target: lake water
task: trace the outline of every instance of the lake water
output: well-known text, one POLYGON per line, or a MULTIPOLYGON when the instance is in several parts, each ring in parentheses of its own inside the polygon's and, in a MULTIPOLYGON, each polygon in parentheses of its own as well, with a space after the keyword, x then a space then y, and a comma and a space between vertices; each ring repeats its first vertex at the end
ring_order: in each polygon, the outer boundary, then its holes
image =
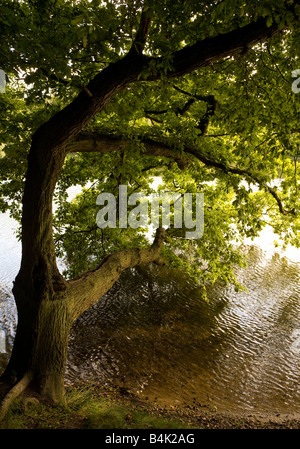
MULTIPOLYGON (((66 377, 67 384, 89 380, 94 382, 118 385, 144 398, 156 398, 175 403, 195 403, 230 411, 259 412, 298 413, 300 409, 300 251, 291 248, 284 254, 275 251, 272 244, 273 236, 267 229, 260 238, 246 248, 249 259, 249 268, 238 272, 239 279, 243 281, 248 291, 236 293, 234 289, 217 286, 209 290, 209 302, 205 303, 201 298, 201 290, 173 270, 153 268, 130 270, 113 287, 110 292, 75 322, 71 332, 66 377)), ((0 329, 6 332, 6 354, 0 354, 0 370, 4 369, 13 342, 16 319, 15 309, 11 291, 13 280, 18 271, 20 260, 20 245, 13 232, 16 226, 7 214, 0 216, 1 231, 0 236, 0 329)))

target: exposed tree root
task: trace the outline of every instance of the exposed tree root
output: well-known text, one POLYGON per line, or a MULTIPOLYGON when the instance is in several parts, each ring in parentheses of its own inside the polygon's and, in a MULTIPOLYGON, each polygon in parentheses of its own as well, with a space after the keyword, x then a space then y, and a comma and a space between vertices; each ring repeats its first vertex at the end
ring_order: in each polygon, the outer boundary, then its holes
POLYGON ((29 385, 32 379, 32 374, 28 371, 19 382, 11 388, 2 401, 1 405, 0 406, 0 422, 3 420, 6 415, 11 404, 14 399, 24 392, 24 391, 29 385))

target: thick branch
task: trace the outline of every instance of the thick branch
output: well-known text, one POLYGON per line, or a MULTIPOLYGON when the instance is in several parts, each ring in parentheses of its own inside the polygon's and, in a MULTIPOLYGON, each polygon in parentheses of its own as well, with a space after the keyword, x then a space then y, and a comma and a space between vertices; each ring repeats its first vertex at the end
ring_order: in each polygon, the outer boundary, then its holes
MULTIPOLYGON (((142 17, 139 30, 135 41, 138 51, 131 50, 125 57, 105 68, 88 83, 84 91, 79 94, 72 102, 38 129, 35 137, 41 139, 45 149, 52 147, 56 148, 63 145, 71 138, 78 134, 84 127, 107 103, 114 94, 122 89, 127 85, 138 80, 145 70, 149 68, 150 64, 159 65, 163 61, 163 57, 154 58, 145 56, 140 53, 144 46, 146 37, 150 24, 150 18, 147 11, 142 17)), ((232 31, 202 40, 197 41, 194 45, 188 46, 170 55, 172 62, 172 68, 165 73, 166 77, 178 77, 191 72, 200 67, 207 66, 228 56, 233 56, 246 51, 258 43, 266 40, 279 31, 277 23, 268 28, 265 18, 232 31)), ((147 81, 152 81, 160 78, 160 72, 146 77, 147 81)))
POLYGON ((147 248, 128 248, 112 254, 105 257, 99 267, 93 271, 89 271, 84 273, 77 279, 68 282, 68 297, 71 297, 73 302, 70 306, 70 311, 74 319, 86 310, 107 292, 118 279, 124 270, 143 264, 152 263, 162 263, 162 259, 160 253, 167 234, 164 228, 157 228, 156 235, 153 244, 147 248))
MULTIPOLYGON (((177 91, 181 93, 190 97, 189 99, 182 108, 179 107, 174 111, 176 115, 184 115, 190 108, 194 104, 196 100, 206 102, 207 108, 205 113, 200 119, 197 128, 200 129, 202 136, 206 135, 210 119, 214 115, 218 105, 217 101, 213 95, 207 95, 203 96, 203 95, 192 94, 181 89, 176 86, 173 86, 177 91)), ((145 116, 151 120, 159 122, 159 120, 153 118, 152 115, 160 115, 166 113, 172 109, 166 109, 158 111, 150 110, 145 110, 145 116)))
MULTIPOLYGON (((95 132, 81 132, 67 147, 67 153, 78 152, 92 152, 105 153, 117 151, 123 152, 130 147, 130 142, 121 136, 117 136, 107 135, 95 132)), ((159 156, 173 159, 181 169, 185 168, 190 162, 187 156, 178 150, 172 148, 168 145, 163 143, 159 143, 149 138, 141 138, 139 142, 143 145, 142 154, 148 156, 159 156)))
MULTIPOLYGON (((171 58, 172 64, 172 69, 167 72, 166 77, 179 77, 202 67, 210 65, 228 56, 233 56, 246 53, 251 48, 262 41, 266 41, 272 36, 279 32, 277 23, 268 27, 265 19, 260 19, 245 26, 226 33, 204 39, 173 53, 171 58)), ((149 76, 149 80, 158 78, 158 76, 149 76)), ((164 58, 156 58, 158 63, 164 58)))
MULTIPOLYGON (((204 155, 196 148, 186 146, 184 152, 180 152, 173 149, 167 144, 158 142, 148 138, 141 138, 145 150, 143 154, 147 156, 160 156, 169 158, 175 160, 180 168, 182 169, 191 164, 191 160, 187 155, 191 155, 208 167, 216 168, 224 172, 239 175, 252 181, 271 194, 276 201, 281 214, 286 215, 291 214, 296 215, 295 209, 289 210, 285 209, 279 196, 275 189, 267 185, 264 181, 260 179, 258 175, 247 170, 228 166, 224 163, 211 159, 204 155)), ((128 141, 122 137, 103 135, 96 133, 81 133, 76 139, 68 148, 69 152, 100 152, 102 153, 116 151, 124 151, 128 146, 128 141)))

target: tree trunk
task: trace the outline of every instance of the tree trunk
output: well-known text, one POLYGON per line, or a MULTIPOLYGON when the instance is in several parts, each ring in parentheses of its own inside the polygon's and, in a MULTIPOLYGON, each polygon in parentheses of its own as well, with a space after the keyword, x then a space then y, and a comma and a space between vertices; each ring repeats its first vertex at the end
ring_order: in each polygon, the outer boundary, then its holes
POLYGON ((67 301, 60 298, 42 302, 38 316, 37 329, 33 349, 30 372, 32 373, 34 385, 42 396, 55 402, 60 401, 64 399, 64 378, 67 356, 69 332, 73 322, 69 314, 67 301))
POLYGON ((12 353, 9 363, 4 374, 4 379, 12 383, 19 382, 26 373, 30 373, 31 381, 31 388, 45 399, 55 402, 64 400, 64 377, 67 354, 69 333, 73 322, 68 311, 68 302, 58 294, 58 298, 44 299, 34 307, 26 308, 25 305, 18 309, 18 325, 12 353))
POLYGON ((35 389, 44 396, 53 400, 59 400, 63 398, 63 378, 66 359, 68 336, 72 322, 68 317, 68 308, 63 293, 66 288, 66 282, 59 272, 56 263, 52 226, 52 203, 53 193, 64 162, 64 151, 56 152, 41 148, 38 139, 34 138, 28 158, 28 167, 23 199, 22 232, 22 257, 20 269, 14 283, 13 289, 18 315, 18 322, 14 344, 10 360, 2 378, 13 383, 20 380, 26 373, 30 373, 35 389))

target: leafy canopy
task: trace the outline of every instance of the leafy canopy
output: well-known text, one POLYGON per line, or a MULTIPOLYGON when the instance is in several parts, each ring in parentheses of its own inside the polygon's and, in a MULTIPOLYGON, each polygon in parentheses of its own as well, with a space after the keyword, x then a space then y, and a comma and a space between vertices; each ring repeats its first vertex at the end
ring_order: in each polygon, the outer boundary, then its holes
POLYGON ((217 1, 175 0, 127 1, 83 0, 71 1, 3 0, 0 9, 2 37, 0 44, 0 67, 6 72, 8 79, 6 94, 0 94, 1 115, 0 120, 0 211, 9 210, 16 219, 20 218, 22 192, 26 171, 26 159, 32 134, 39 126, 72 100, 96 73, 122 58, 129 50, 138 29, 142 9, 151 11, 152 22, 145 49, 147 55, 160 57, 160 64, 150 65, 137 82, 117 93, 104 109, 90 122, 85 131, 95 136, 119 136, 126 142, 125 150, 103 153, 75 152, 68 155, 55 195, 54 233, 58 256, 65 259, 67 276, 75 276, 84 270, 96 267, 106 254, 125 247, 148 245, 147 230, 98 229, 95 218, 99 208, 95 203, 99 192, 117 193, 119 184, 128 184, 129 192, 138 191, 150 195, 152 177, 161 177, 161 190, 169 192, 203 192, 205 200, 205 226, 203 239, 187 240, 172 230, 163 250, 166 259, 201 280, 235 282, 233 267, 245 263, 239 245, 245 237, 256 237, 266 224, 271 224, 284 241, 300 247, 299 232, 298 171, 300 144, 300 96, 292 91, 292 71, 300 68, 299 55, 300 42, 299 23, 294 21, 289 6, 295 2, 282 0, 264 1, 223 0, 217 1), (229 56, 207 67, 200 68, 185 76, 167 79, 164 75, 172 65, 172 53, 201 39, 230 31, 260 18, 265 17, 269 26, 277 22, 282 32, 237 56, 229 56), (146 154, 144 143, 148 139, 172 149, 172 157, 166 157, 162 151, 155 155, 146 154), (82 187, 81 193, 70 202, 66 190, 77 185, 82 187), (157 81, 146 81, 153 74, 160 74, 157 81), (185 163, 177 163, 181 157, 185 163))

